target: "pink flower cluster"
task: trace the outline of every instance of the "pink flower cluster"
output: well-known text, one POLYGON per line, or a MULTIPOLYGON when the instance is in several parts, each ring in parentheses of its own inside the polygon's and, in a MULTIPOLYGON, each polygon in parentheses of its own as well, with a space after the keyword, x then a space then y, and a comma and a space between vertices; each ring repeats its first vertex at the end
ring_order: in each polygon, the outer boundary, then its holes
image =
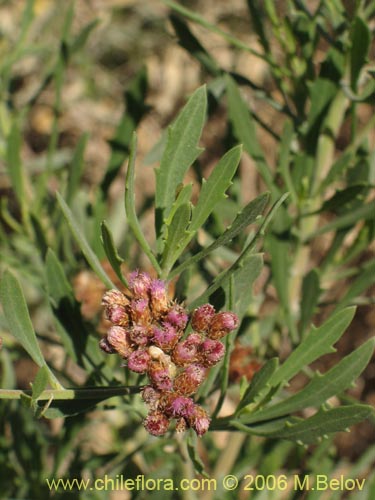
POLYGON ((176 419, 176 431, 182 431, 191 427, 200 437, 208 430, 210 419, 208 413, 191 398, 206 378, 209 368, 219 362, 225 354, 225 348, 220 339, 238 326, 238 317, 232 312, 216 312, 212 305, 206 304, 196 309, 190 317, 186 309, 176 302, 169 300, 165 283, 157 279, 153 279, 146 273, 134 270, 129 277, 129 295, 116 290, 110 290, 105 293, 102 300, 107 318, 112 324, 107 333, 100 341, 100 348, 108 354, 117 353, 125 360, 129 369, 138 373, 146 373, 150 383, 142 389, 142 398, 149 407, 149 413, 144 422, 144 426, 150 434, 158 436, 166 433, 172 419, 176 419), (193 331, 186 336, 185 331, 190 319, 193 331))

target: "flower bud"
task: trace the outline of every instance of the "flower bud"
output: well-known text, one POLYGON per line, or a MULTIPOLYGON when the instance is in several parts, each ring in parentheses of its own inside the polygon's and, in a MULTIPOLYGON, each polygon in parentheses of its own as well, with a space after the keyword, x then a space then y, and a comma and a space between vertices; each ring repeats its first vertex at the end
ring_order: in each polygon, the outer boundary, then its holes
POLYGON ((148 415, 144 421, 144 427, 151 435, 158 436, 164 435, 167 431, 170 423, 169 419, 161 412, 158 410, 152 410, 148 415))
POLYGON ((131 353, 134 349, 131 344, 126 329, 119 326, 113 326, 108 330, 107 339, 108 343, 112 346, 121 357, 127 359, 131 353))
POLYGON ((150 339, 149 338, 148 328, 146 326, 138 325, 134 325, 134 326, 128 329, 128 333, 130 340, 134 343, 138 345, 143 346, 147 345, 150 339))
POLYGON ((167 312, 168 308, 168 299, 165 285, 164 281, 160 280, 152 280, 150 287, 151 308, 153 313, 157 317, 167 312))
POLYGON ((117 305, 126 306, 129 302, 128 298, 121 292, 120 291, 116 289, 111 289, 113 290, 106 291, 103 296, 102 299, 102 305, 105 306, 117 305))
POLYGON ((208 430, 211 420, 207 412, 199 405, 195 405, 193 413, 188 419, 188 423, 191 428, 195 431, 197 435, 201 437, 208 430))
POLYGON ((183 417, 187 419, 193 414, 195 405, 192 399, 184 396, 176 396, 170 405, 172 417, 183 417))
POLYGON ((129 323, 129 317, 127 311, 127 310, 124 306, 115 304, 113 305, 107 305, 105 311, 107 319, 113 324, 119 326, 127 326, 129 323))
POLYGON ((183 307, 177 304, 174 304, 169 310, 165 318, 166 321, 177 328, 177 329, 184 330, 187 324, 188 320, 188 315, 183 307))
POLYGON ((143 400, 149 407, 151 409, 155 410, 158 406, 161 395, 160 391, 158 391, 151 386, 149 385, 143 388, 141 395, 143 400))
POLYGON ((193 329, 199 332, 207 332, 210 325, 212 319, 215 315, 215 311, 214 307, 210 304, 205 304, 195 309, 192 315, 192 325, 193 329))
POLYGON ((197 364, 193 364, 188 366, 185 370, 176 377, 174 381, 173 387, 176 393, 180 395, 188 396, 194 394, 198 389, 201 384, 205 378, 206 374, 206 369, 202 366, 197 364))
POLYGON ((152 339, 156 346, 163 350, 163 351, 168 352, 172 350, 178 341, 180 337, 175 328, 171 325, 167 323, 163 325, 163 329, 153 325, 152 332, 152 339))
POLYGON ((221 342, 217 340, 213 340, 208 338, 201 344, 199 349, 200 351, 199 358, 203 366, 210 367, 216 364, 224 357, 225 353, 225 346, 221 342))
POLYGON ((129 287, 135 298, 147 298, 150 287, 151 281, 151 277, 146 273, 137 270, 131 273, 130 273, 128 281, 129 287))
POLYGON ((157 389, 161 391, 168 391, 172 389, 173 383, 169 367, 163 364, 158 361, 150 361, 148 368, 148 375, 150 379, 152 386, 157 389))
POLYGON ((194 362, 197 361, 198 352, 198 348, 202 341, 202 337, 196 333, 192 333, 184 340, 178 343, 175 347, 172 354, 172 358, 174 362, 177 366, 185 366, 194 362))
POLYGON ((139 373, 146 373, 151 358, 149 354, 146 350, 142 349, 138 349, 131 353, 128 359, 128 368, 133 371, 139 373))
POLYGON ((131 301, 129 308, 129 312, 132 320, 135 324, 144 326, 149 324, 151 320, 151 316, 148 301, 147 299, 135 299, 131 301))
POLYGON ((109 343, 107 337, 105 336, 106 337, 102 337, 99 342, 99 346, 105 353, 109 354, 113 354, 117 352, 109 343))
POLYGON ((231 331, 237 328, 239 322, 237 315, 231 312, 220 312, 215 315, 212 320, 207 334, 209 338, 216 340, 221 338, 227 334, 231 331))

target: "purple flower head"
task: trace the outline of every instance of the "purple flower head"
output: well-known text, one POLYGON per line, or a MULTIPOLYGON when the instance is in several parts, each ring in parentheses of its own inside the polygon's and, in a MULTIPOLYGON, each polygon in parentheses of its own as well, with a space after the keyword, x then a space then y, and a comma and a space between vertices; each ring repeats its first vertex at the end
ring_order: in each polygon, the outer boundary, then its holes
POLYGON ((224 357, 225 353, 225 346, 221 342, 217 340, 213 340, 208 338, 201 344, 200 349, 200 358, 204 366, 208 367, 212 366, 216 364, 224 357))
POLYGON ((146 326, 138 325, 134 325, 133 327, 129 328, 128 332, 130 340, 134 343, 141 346, 145 346, 149 342, 149 338, 148 329, 146 326))
POLYGON ((208 430, 211 420, 207 412, 199 405, 195 405, 193 414, 189 417, 188 422, 191 428, 195 431, 197 435, 201 437, 208 430))
POLYGON ((188 315, 183 307, 177 304, 176 304, 172 306, 172 307, 168 312, 166 316, 166 320, 167 322, 181 330, 184 330, 187 324, 188 320, 188 315))
POLYGON ((144 421, 144 426, 147 431, 151 434, 155 436, 159 436, 163 435, 167 432, 170 422, 168 418, 161 412, 157 410, 152 410, 148 415, 144 421))
POLYGON ((175 378, 174 382, 173 387, 176 393, 180 395, 188 396, 194 394, 198 389, 201 384, 205 378, 207 372, 206 368, 200 365, 196 364, 191 364, 181 373, 175 378))
POLYGON ((133 350, 133 348, 129 339, 127 331, 125 328, 118 326, 113 326, 108 330, 107 339, 110 346, 115 349, 118 354, 125 359, 127 359, 133 350))
POLYGON ((184 340, 178 343, 175 347, 172 354, 172 358, 175 364, 179 366, 185 366, 194 362, 197 360, 198 348, 202 342, 202 337, 196 333, 192 333, 184 340))
POLYGON ((150 287, 151 281, 151 277, 145 272, 141 272, 137 270, 130 273, 128 281, 129 285, 129 288, 133 294, 134 298, 147 298, 150 287))
POLYGON ((173 384, 172 379, 170 373, 169 367, 164 365, 157 361, 152 361, 149 365, 148 369, 148 373, 152 386, 156 389, 163 391, 168 391, 172 389, 173 384))
POLYGON ((195 309, 192 315, 192 326, 196 331, 201 332, 207 332, 209 328, 211 321, 215 314, 215 308, 210 304, 205 304, 195 309))
POLYGON ((171 325, 167 323, 163 325, 163 329, 154 325, 152 329, 152 338, 156 346, 160 348, 164 351, 167 352, 171 351, 178 341, 180 337, 175 328, 171 325))
POLYGON ((187 397, 181 396, 177 396, 171 404, 172 417, 183 417, 187 419, 193 414, 195 405, 192 399, 187 397))
POLYGON ((128 368, 133 371, 138 373, 142 373, 146 372, 151 358, 148 352, 142 349, 137 350, 132 352, 128 359, 128 368))
POLYGON ((133 299, 130 304, 129 309, 130 315, 133 323, 140 325, 149 325, 151 318, 149 307, 148 299, 142 298, 140 299, 133 299))
POLYGON ((157 316, 166 312, 168 308, 168 300, 165 283, 164 281, 156 279, 157 280, 152 280, 150 287, 151 306, 153 313, 157 316))
POLYGON ((149 385, 144 387, 141 394, 142 396, 143 401, 148 405, 150 409, 156 409, 158 405, 161 394, 160 391, 158 391, 151 386, 149 385))
POLYGON ((114 305, 110 305, 106 306, 105 312, 107 318, 112 324, 120 326, 127 326, 129 322, 129 317, 125 306, 115 304, 114 305))
POLYGON ((123 293, 118 290, 114 289, 113 289, 106 292, 105 292, 102 298, 102 305, 105 306, 120 305, 124 306, 128 304, 129 300, 127 298, 123 293))
POLYGON ((235 329, 236 329, 239 323, 238 318, 236 314, 232 312, 220 312, 215 315, 212 320, 207 334, 209 338, 214 339, 219 339, 235 329))

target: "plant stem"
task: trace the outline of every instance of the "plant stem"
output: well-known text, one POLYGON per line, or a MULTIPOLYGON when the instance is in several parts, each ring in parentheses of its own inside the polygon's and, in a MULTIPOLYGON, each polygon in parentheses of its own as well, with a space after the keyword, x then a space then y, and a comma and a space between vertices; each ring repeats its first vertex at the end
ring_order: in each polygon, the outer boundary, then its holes
MULTIPOLYGON (((326 121, 322 126, 322 130, 319 138, 318 143, 314 175, 311 183, 310 198, 305 201, 300 210, 301 213, 312 212, 317 211, 320 207, 323 195, 320 191, 320 187, 322 182, 328 173, 334 159, 335 147, 335 140, 343 122, 348 101, 343 91, 340 90, 333 101, 330 108, 326 121)), ((289 292, 291 308, 292 313, 298 318, 299 314, 301 291, 303 278, 311 261, 310 254, 311 248, 304 243, 307 235, 313 233, 319 225, 319 215, 306 218, 302 218, 300 224, 299 241, 295 256, 295 259, 290 283, 289 292)))
MULTIPOLYGON (((102 387, 70 389, 50 389, 44 390, 38 398, 39 401, 50 400, 52 395, 53 400, 69 400, 80 399, 84 400, 95 399, 103 397, 107 398, 117 396, 122 396, 137 393, 140 391, 140 387, 135 387, 131 386, 127 387, 121 386, 123 387, 114 387, 110 388, 106 387, 102 387)), ((0 399, 21 399, 22 395, 31 396, 32 391, 28 390, 18 390, 0 389, 0 399)))

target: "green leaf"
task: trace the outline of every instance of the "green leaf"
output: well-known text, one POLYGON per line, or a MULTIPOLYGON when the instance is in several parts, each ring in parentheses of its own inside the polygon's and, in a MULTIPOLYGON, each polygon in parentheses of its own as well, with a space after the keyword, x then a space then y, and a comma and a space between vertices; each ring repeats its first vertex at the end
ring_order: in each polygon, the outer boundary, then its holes
POLYGON ((165 224, 169 227, 173 219, 178 208, 182 205, 189 202, 191 198, 193 184, 191 183, 182 187, 177 196, 175 201, 172 206, 170 213, 168 217, 165 221, 165 224))
POLYGON ((196 434, 190 433, 187 442, 187 449, 189 456, 190 460, 191 460, 193 465, 196 472, 204 477, 209 477, 206 471, 205 472, 204 464, 201 459, 198 452, 198 442, 196 434))
POLYGON ((207 181, 203 179, 203 183, 197 204, 193 209, 192 220, 189 227, 189 231, 195 232, 203 225, 217 204, 226 197, 225 193, 231 184, 231 181, 238 167, 242 151, 242 146, 236 146, 230 150, 223 156, 215 167, 207 181))
POLYGON ((7 141, 6 158, 8 174, 17 199, 20 205, 24 217, 26 208, 25 203, 27 203, 27 198, 25 190, 25 184, 24 173, 22 168, 21 153, 21 140, 22 140, 18 122, 14 121, 9 135, 7 141))
POLYGON ((127 282, 122 273, 121 269, 121 265, 124 261, 119 255, 117 250, 115 246, 113 236, 108 226, 106 221, 101 222, 101 237, 103 245, 107 258, 120 281, 127 287, 128 286, 127 282))
POLYGON ((45 361, 41 352, 31 321, 24 296, 20 284, 14 275, 9 271, 5 269, 0 282, 0 300, 2 304, 5 317, 7 321, 9 329, 12 334, 21 344, 34 361, 40 368, 45 365, 45 361))
POLYGON ((48 384, 49 380, 49 372, 46 366, 42 366, 39 370, 32 384, 32 398, 35 402, 46 388, 48 384))
MULTIPOLYGON (((211 295, 212 295, 220 288, 227 291, 232 274, 235 280, 241 275, 243 279, 247 282, 247 290, 251 295, 251 287, 256 278, 258 277, 262 268, 263 262, 262 254, 248 254, 242 260, 242 254, 237 261, 227 270, 218 276, 209 288, 189 305, 189 310, 192 310, 208 301, 211 295)), ((243 303, 238 293, 236 300, 238 306, 242 309, 243 303)), ((246 300, 248 300, 248 295, 246 295, 246 300)))
POLYGON ((315 443, 320 438, 333 433, 344 431, 353 425, 369 417, 373 412, 373 408, 370 406, 358 404, 352 405, 344 406, 327 410, 322 409, 313 416, 307 419, 299 421, 295 423, 288 423, 283 430, 268 434, 269 437, 288 439, 305 444, 315 443))
POLYGON ((286 383, 304 367, 325 354, 336 351, 332 346, 341 336, 352 320, 355 313, 355 307, 350 307, 331 315, 329 319, 318 328, 313 327, 309 334, 305 338, 289 356, 272 378, 271 382, 273 386, 286 383))
POLYGON ((371 203, 364 204, 343 215, 337 217, 331 222, 322 226, 316 230, 311 233, 307 235, 304 241, 306 243, 317 236, 325 233, 331 231, 349 227, 354 225, 358 222, 363 220, 374 219, 375 217, 375 202, 369 202, 371 203))
POLYGON ((324 78, 318 78, 312 82, 309 89, 310 97, 310 111, 307 118, 307 123, 306 123, 309 134, 315 134, 320 127, 321 120, 325 117, 325 112, 330 104, 334 96, 337 92, 337 85, 331 80, 324 78))
POLYGON ((206 71, 213 76, 218 76, 222 71, 215 60, 201 44, 197 38, 193 35, 185 21, 173 14, 169 17, 173 27, 178 37, 178 41, 181 46, 204 67, 206 71))
POLYGON ((166 147, 163 154, 159 168, 155 169, 156 177, 156 187, 155 200, 156 212, 155 216, 156 232, 159 242, 162 231, 163 222, 168 216, 174 201, 177 187, 182 183, 185 174, 187 170, 201 153, 202 149, 197 147, 198 142, 201 135, 206 115, 207 98, 206 93, 206 87, 202 86, 194 92, 174 123, 169 129, 168 137, 166 147))
POLYGON ((254 376, 246 390, 237 408, 235 413, 236 415, 243 409, 250 404, 258 401, 270 388, 268 384, 271 378, 279 366, 279 362, 278 358, 273 358, 268 360, 260 370, 254 374, 254 376))
POLYGON ((143 66, 131 81, 129 86, 124 94, 124 98, 125 110, 117 127, 114 138, 110 141, 111 149, 111 155, 106 173, 101 183, 101 188, 104 199, 109 188, 120 170, 129 153, 131 143, 134 130, 136 130, 138 124, 148 109, 145 103, 148 85, 146 68, 143 66))
POLYGON ((91 248, 84 235, 82 230, 79 226, 74 217, 70 209, 64 200, 58 192, 56 194, 58 202, 65 217, 67 221, 69 227, 75 239, 87 261, 93 270, 102 281, 108 288, 117 288, 110 279, 106 273, 101 265, 99 260, 96 255, 91 248))
POLYGON ((80 31, 71 44, 70 49, 70 53, 73 54, 82 50, 86 44, 87 41, 91 33, 94 29, 99 23, 99 19, 95 19, 89 23, 80 31))
POLYGON ((300 311, 300 330, 302 334, 306 329, 309 325, 309 323, 315 311, 316 306, 318 302, 321 291, 319 274, 316 269, 312 269, 304 278, 302 284, 302 295, 300 311))
POLYGON ((234 80, 228 75, 226 75, 228 102, 228 107, 229 117, 234 129, 235 134, 238 140, 243 144, 244 148, 256 163, 258 169, 266 185, 273 195, 278 194, 278 189, 273 181, 273 176, 265 159, 263 151, 256 136, 256 130, 253 118, 246 103, 241 96, 238 88, 234 80))
POLYGON ((103 364, 103 354, 98 345, 98 337, 89 335, 88 327, 83 320, 80 310, 80 306, 75 297, 71 286, 66 277, 66 274, 61 264, 53 251, 50 248, 47 253, 46 262, 46 285, 49 299, 54 317, 56 328, 64 345, 66 351, 69 356, 89 373, 92 380, 99 383, 113 379, 113 374, 109 367, 103 364))
POLYGON ((174 270, 170 273, 169 278, 171 278, 179 274, 184 270, 205 257, 213 251, 221 246, 225 245, 244 230, 248 226, 256 222, 263 212, 269 199, 269 193, 264 193, 248 203, 237 215, 230 226, 210 245, 182 263, 174 270))
POLYGON ((4 313, 10 332, 21 344, 34 361, 40 368, 45 367, 48 373, 50 384, 55 388, 63 388, 47 365, 41 352, 34 329, 32 325, 24 295, 20 285, 15 276, 10 271, 5 270, 1 278, 0 285, 0 301, 3 307, 4 313))
POLYGON ((70 165, 68 177, 68 182, 66 194, 66 201, 68 206, 73 198, 73 197, 79 186, 79 183, 83 172, 84 164, 84 153, 87 145, 88 139, 88 134, 86 133, 81 136, 75 149, 73 158, 70 165))
POLYGON ((127 172, 126 176, 125 193, 125 209, 129 224, 136 238, 152 264, 159 275, 161 272, 161 268, 152 251, 143 233, 136 213, 135 202, 135 192, 134 188, 135 174, 135 166, 137 142, 137 137, 135 131, 132 138, 127 172))
POLYGON ((350 70, 351 88, 355 91, 357 88, 358 79, 362 68, 366 62, 371 40, 371 35, 370 30, 366 23, 361 18, 357 16, 352 23, 351 38, 351 42, 352 44, 350 54, 350 70))
POLYGON ((319 407, 331 397, 341 393, 351 385, 358 377, 366 367, 373 354, 375 342, 375 338, 370 339, 353 352, 342 359, 339 363, 324 374, 316 373, 312 379, 302 390, 290 397, 285 399, 279 403, 263 409, 249 416, 245 416, 240 420, 244 423, 255 423, 280 417, 290 414, 309 407, 319 407))
POLYGON ((375 283, 375 260, 370 260, 364 264, 363 267, 357 276, 351 284, 348 290, 342 298, 338 303, 335 310, 341 309, 347 306, 364 292, 371 286, 375 283))
POLYGON ((177 210, 170 225, 167 229, 167 235, 162 260, 162 265, 165 275, 167 275, 170 269, 181 253, 185 249, 183 242, 186 236, 186 231, 191 219, 191 207, 190 203, 183 203, 177 210))

